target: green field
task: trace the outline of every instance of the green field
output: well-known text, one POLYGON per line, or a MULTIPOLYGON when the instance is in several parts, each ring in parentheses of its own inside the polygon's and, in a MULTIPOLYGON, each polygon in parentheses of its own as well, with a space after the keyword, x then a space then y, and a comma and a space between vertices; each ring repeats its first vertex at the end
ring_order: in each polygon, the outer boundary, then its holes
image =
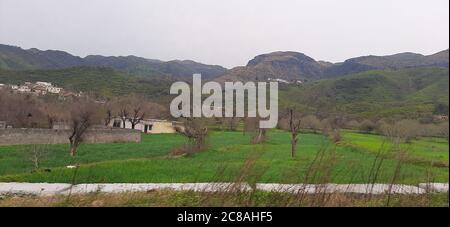
POLYGON ((142 143, 82 144, 77 155, 74 159, 68 155, 68 145, 10 146, 0 147, 0 182, 44 182, 99 183, 190 182, 244 181, 248 182, 307 183, 397 183, 414 184, 431 181, 436 182, 448 182, 449 173, 448 166, 449 145, 447 140, 425 138, 401 145, 408 157, 399 159, 398 151, 392 148, 382 136, 344 132, 344 141, 338 145, 331 143, 328 138, 317 134, 301 134, 296 158, 290 157, 290 147, 289 134, 281 131, 270 131, 268 141, 260 145, 250 145, 250 136, 239 132, 216 132, 211 133, 208 150, 190 156, 173 157, 169 155, 171 150, 183 144, 185 140, 179 135, 143 135, 142 143), (41 159, 40 171, 33 171, 32 152, 34 146, 45 151, 41 159), (80 164, 79 169, 67 169, 66 165, 80 164))
MULTIPOLYGON (((447 140, 440 138, 422 138, 419 140, 414 140, 409 143, 404 143, 400 144, 397 148, 394 148, 394 145, 388 142, 383 136, 375 135, 370 135, 358 133, 344 133, 344 139, 347 144, 362 148, 368 151, 374 152, 378 152, 381 148, 385 147, 391 150, 403 150, 408 152, 409 159, 413 160, 417 162, 432 162, 433 165, 448 167, 449 163, 449 144, 447 140)), ((390 154, 390 156, 395 155, 395 154, 390 154)))

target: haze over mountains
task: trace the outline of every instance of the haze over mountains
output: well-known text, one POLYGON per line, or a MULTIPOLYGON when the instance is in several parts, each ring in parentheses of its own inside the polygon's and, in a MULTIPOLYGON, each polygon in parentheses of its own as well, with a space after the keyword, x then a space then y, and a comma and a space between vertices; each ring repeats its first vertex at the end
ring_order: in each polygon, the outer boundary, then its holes
POLYGON ((189 79, 193 73, 201 73, 204 79, 216 79, 220 81, 241 80, 264 80, 276 78, 292 81, 307 81, 342 76, 350 74, 372 70, 383 70, 388 69, 392 70, 423 67, 432 67, 449 68, 449 49, 445 50, 435 54, 426 56, 413 53, 403 53, 386 56, 367 56, 352 58, 340 63, 333 63, 316 60, 302 53, 294 52, 276 52, 259 55, 250 60, 246 66, 236 67, 229 70, 223 67, 215 65, 208 65, 188 60, 182 61, 163 61, 133 56, 121 56, 117 57, 109 56, 92 55, 82 58, 63 51, 51 50, 42 51, 34 48, 26 50, 16 46, 0 45, 0 68, 4 70, 42 70, 61 69, 82 66, 107 67, 141 77, 166 76, 189 79))

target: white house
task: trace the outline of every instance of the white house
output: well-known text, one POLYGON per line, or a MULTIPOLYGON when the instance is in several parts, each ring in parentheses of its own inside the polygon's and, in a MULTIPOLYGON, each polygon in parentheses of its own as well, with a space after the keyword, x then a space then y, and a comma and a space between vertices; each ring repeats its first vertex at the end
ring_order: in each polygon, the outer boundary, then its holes
POLYGON ((48 87, 47 90, 49 93, 58 94, 61 92, 62 88, 56 87, 48 87))
MULTIPOLYGON (((175 122, 165 120, 149 119, 144 119, 139 122, 139 123, 135 125, 135 130, 139 130, 144 133, 153 134, 174 133, 176 133, 176 127, 178 127, 182 124, 175 122)), ((125 127, 123 127, 123 123, 122 119, 118 118, 114 118, 110 123, 109 125, 110 127, 119 128, 123 128, 132 129, 132 125, 130 121, 128 120, 125 121, 125 127)))
POLYGON ((18 90, 20 92, 31 92, 31 88, 29 86, 25 85, 18 87, 17 91, 18 90))
POLYGON ((35 83, 37 84, 35 85, 38 85, 46 87, 52 87, 52 84, 49 82, 43 82, 39 81, 35 83))
POLYGON ((43 87, 45 88, 47 92, 51 93, 58 94, 62 91, 62 88, 56 87, 51 84, 53 83, 48 82, 44 82, 38 81, 40 82, 36 82, 36 86, 43 87))
POLYGON ((46 95, 47 93, 47 89, 43 89, 38 87, 36 87, 33 89, 35 94, 40 95, 46 95))

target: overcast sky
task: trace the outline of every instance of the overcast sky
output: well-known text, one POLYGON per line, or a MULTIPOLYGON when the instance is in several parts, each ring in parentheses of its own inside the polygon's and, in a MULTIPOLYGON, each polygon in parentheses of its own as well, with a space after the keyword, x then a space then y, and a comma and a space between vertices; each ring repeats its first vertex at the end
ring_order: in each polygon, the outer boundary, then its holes
POLYGON ((187 59, 230 67, 246 64, 248 60, 259 54, 281 50, 289 50, 302 52, 318 60, 338 62, 351 57, 373 54, 382 55, 408 51, 429 54, 448 48, 449 38, 449 0, 444 0, 0 0, 0 43, 20 46, 24 48, 55 49, 67 51, 75 55, 84 56, 91 54, 112 55, 133 55, 162 60, 187 59))

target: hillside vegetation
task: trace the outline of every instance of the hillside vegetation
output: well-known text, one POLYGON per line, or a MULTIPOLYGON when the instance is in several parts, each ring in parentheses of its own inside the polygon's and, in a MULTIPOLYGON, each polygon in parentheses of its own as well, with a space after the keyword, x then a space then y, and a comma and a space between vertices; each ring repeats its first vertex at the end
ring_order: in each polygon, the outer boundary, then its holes
MULTIPOLYGON (((370 71, 333 79, 322 80, 309 83, 299 86, 289 86, 283 89, 280 95, 280 101, 283 106, 295 106, 304 112, 323 112, 346 113, 362 117, 390 117, 398 115, 410 117, 423 117, 429 115, 434 114, 436 107, 440 104, 448 107, 449 101, 449 74, 448 69, 438 68, 420 68, 418 69, 393 70, 375 71, 370 71)), ((448 109, 446 113, 439 114, 448 114, 448 109)))
POLYGON ((14 71, 10 71, 0 70, 0 82, 10 84, 18 84, 28 81, 32 82, 41 81, 46 81, 51 82, 68 90, 75 91, 90 92, 105 97, 118 96, 133 93, 142 94, 151 97, 156 97, 168 94, 171 81, 169 78, 160 77, 151 79, 140 78, 131 76, 125 73, 108 68, 100 67, 76 67, 72 68, 55 70, 14 71))
POLYGON ((310 57, 304 54, 290 51, 282 52, 274 52, 257 56, 248 62, 247 66, 233 68, 224 75, 218 78, 219 81, 225 81, 242 80, 247 81, 264 80, 278 78, 295 82, 299 80, 303 82, 343 76, 373 70, 391 70, 410 69, 428 67, 449 68, 449 50, 445 50, 432 55, 424 55, 412 53, 402 53, 385 56, 364 56, 349 59, 341 63, 334 63, 322 61, 317 61, 310 57))
MULTIPOLYGON (((435 114, 448 114, 449 98, 449 74, 448 69, 440 68, 421 68, 417 69, 370 71, 337 78, 314 81, 300 85, 280 85, 280 109, 294 106, 298 110, 304 113, 323 113, 330 114, 334 113, 347 114, 362 118, 381 117, 397 117, 418 118, 429 117, 435 114), (444 111, 437 110, 437 106, 443 107, 444 111)), ((91 92, 97 95, 105 97, 119 96, 134 93, 140 94, 150 97, 159 97, 159 101, 166 104, 170 101, 169 88, 174 79, 170 77, 155 77, 151 79, 132 76, 126 73, 103 67, 76 67, 67 69, 53 70, 9 71, 0 70, 0 83, 15 84, 26 82, 48 81, 71 91, 91 92)))
POLYGON ((0 69, 17 71, 28 70, 39 70, 62 69, 74 67, 88 66, 93 67, 107 67, 141 77, 170 76, 181 78, 191 78, 193 73, 201 73, 206 78, 213 78, 221 75, 225 73, 226 69, 220 66, 204 64, 188 60, 184 61, 175 60, 166 62, 162 61, 133 56, 110 56, 92 55, 82 58, 63 51, 53 50, 46 50, 44 51, 34 48, 26 50, 19 47, 4 45, 0 44, 0 69))
POLYGON ((382 117, 423 118, 438 114, 448 115, 449 97, 449 74, 448 67, 449 51, 445 50, 432 55, 424 55, 412 53, 403 53, 386 56, 367 56, 352 58, 342 63, 333 63, 318 61, 304 54, 290 51, 262 54, 249 61, 247 65, 228 70, 219 66, 207 65, 191 61, 160 61, 133 56, 109 57, 94 55, 81 58, 62 51, 30 49, 25 49, 0 44, 0 83, 14 84, 29 81, 46 81, 51 82, 68 90, 88 92, 105 97, 119 96, 132 93, 142 94, 148 97, 157 97, 160 103, 167 104, 171 98, 168 94, 171 83, 178 80, 191 81, 192 73, 201 73, 204 80, 227 81, 266 81, 270 79, 281 79, 291 82, 290 86, 280 82, 280 109, 294 106, 302 113, 347 114, 362 118, 382 117))

